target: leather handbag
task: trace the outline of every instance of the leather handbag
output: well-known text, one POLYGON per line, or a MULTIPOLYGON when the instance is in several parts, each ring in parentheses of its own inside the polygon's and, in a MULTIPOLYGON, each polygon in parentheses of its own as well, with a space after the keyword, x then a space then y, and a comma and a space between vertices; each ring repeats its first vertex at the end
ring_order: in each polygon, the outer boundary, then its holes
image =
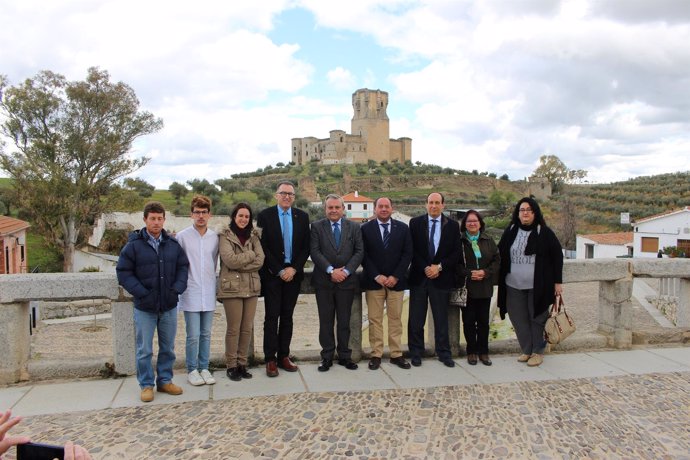
MULTIPOLYGON (((459 288, 453 289, 450 291, 449 304, 450 306, 466 307, 467 303, 467 278, 465 276, 463 286, 459 288)), ((462 248, 463 261, 466 266, 464 246, 462 248)))
POLYGON ((551 308, 550 314, 546 321, 544 332, 544 335, 547 342, 551 344, 557 344, 561 342, 571 335, 576 329, 575 323, 572 317, 566 311, 562 296, 556 295, 554 302, 551 308))

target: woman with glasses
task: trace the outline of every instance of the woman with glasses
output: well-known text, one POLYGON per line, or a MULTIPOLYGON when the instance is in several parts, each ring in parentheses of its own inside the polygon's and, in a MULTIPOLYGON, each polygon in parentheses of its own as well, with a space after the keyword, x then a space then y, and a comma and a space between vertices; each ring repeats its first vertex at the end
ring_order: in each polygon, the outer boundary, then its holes
POLYGON ((504 232, 498 245, 500 256, 500 269, 498 303, 502 320, 507 312, 516 334, 522 353, 518 358, 518 362, 525 362, 530 366, 539 366, 543 361, 543 356, 546 343, 544 339, 544 326, 549 313, 549 306, 553 303, 555 295, 562 294, 562 278, 563 256, 561 246, 555 234, 546 224, 538 204, 533 198, 525 197, 518 202, 514 210, 510 224, 504 232))
POLYGON ((488 349, 489 329, 490 319, 489 315, 491 298, 493 294, 493 287, 497 280, 500 265, 498 249, 492 238, 484 233, 485 225, 481 215, 475 210, 468 210, 461 222, 461 255, 456 273, 458 287, 466 285, 468 292, 467 305, 461 309, 463 329, 467 344, 467 363, 476 366, 478 358, 486 367, 492 365, 488 349))
POLYGON ((225 310, 227 325, 225 340, 226 375, 233 381, 252 378, 252 374, 247 371, 249 347, 258 297, 261 287, 260 277, 258 273, 264 262, 264 254, 260 241, 260 229, 252 227, 252 210, 247 203, 238 203, 232 211, 230 226, 220 235, 219 246, 221 265, 217 298, 222 301, 225 310))

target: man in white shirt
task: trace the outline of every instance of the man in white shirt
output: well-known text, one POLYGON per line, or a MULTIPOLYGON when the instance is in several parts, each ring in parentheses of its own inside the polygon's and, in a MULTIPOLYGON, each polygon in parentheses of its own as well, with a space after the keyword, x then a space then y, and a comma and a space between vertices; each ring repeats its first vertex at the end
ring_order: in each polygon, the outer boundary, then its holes
POLYGON ((207 226, 211 215, 211 200, 204 196, 196 195, 191 202, 191 216, 194 224, 175 235, 189 259, 189 273, 187 290, 180 297, 178 308, 184 312, 186 327, 186 365, 189 383, 194 386, 217 383, 209 370, 210 339, 213 317, 216 304, 216 270, 218 262, 218 235, 207 226))

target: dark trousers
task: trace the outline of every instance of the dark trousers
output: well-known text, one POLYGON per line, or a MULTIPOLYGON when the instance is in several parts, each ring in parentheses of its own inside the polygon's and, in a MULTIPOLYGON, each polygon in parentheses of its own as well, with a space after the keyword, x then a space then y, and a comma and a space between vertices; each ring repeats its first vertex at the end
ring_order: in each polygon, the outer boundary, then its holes
POLYGON ((489 315, 491 298, 476 298, 468 297, 467 306, 461 309, 463 330, 467 344, 466 350, 467 354, 488 354, 489 322, 489 315))
POLYGON ((289 356, 290 346, 293 330, 293 313, 299 294, 302 277, 296 277, 290 282, 286 283, 278 277, 272 277, 262 278, 262 289, 264 296, 265 312, 263 345, 265 361, 280 359, 289 356))
POLYGON ((337 338, 337 351, 339 359, 350 359, 352 350, 349 346, 350 332, 350 321, 354 291, 353 289, 341 290, 317 288, 315 294, 319 317, 319 341, 322 349, 321 354, 322 359, 332 360, 336 349, 336 336, 337 338), (334 334, 334 325, 336 330, 336 334, 334 334))
POLYGON ((437 289, 431 282, 425 281, 423 285, 410 287, 410 306, 408 326, 409 349, 411 357, 422 357, 424 353, 424 329, 428 306, 430 302, 434 324, 435 349, 437 357, 442 360, 451 358, 448 331, 448 311, 449 289, 437 289))

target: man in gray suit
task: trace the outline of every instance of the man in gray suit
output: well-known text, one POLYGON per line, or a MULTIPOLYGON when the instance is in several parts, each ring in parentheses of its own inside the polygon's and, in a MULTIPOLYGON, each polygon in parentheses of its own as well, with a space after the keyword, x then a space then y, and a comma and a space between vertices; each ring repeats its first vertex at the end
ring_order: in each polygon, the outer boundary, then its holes
POLYGON ((328 371, 332 365, 336 344, 334 333, 334 324, 337 319, 337 342, 338 364, 354 371, 358 366, 352 360, 349 346, 351 309, 357 282, 355 271, 361 263, 364 255, 363 242, 359 225, 343 218, 344 212, 344 202, 339 195, 329 194, 325 201, 326 218, 311 224, 311 258, 315 265, 312 277, 312 284, 315 288, 319 319, 319 340, 322 348, 321 355, 322 360, 318 369, 321 373, 328 371))

